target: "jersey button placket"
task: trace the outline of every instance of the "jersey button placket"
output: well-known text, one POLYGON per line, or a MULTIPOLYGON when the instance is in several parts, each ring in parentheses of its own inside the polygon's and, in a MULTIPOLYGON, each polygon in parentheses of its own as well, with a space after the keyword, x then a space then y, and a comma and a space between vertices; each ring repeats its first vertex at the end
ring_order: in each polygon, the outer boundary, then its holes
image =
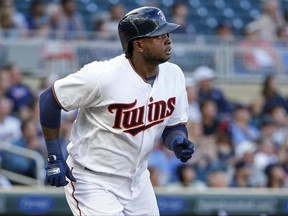
MULTIPOLYGON (((142 133, 142 138, 139 144, 140 144, 137 156, 136 155, 136 159, 134 163, 134 173, 132 179, 130 189, 132 193, 135 189, 134 185, 135 183, 133 179, 135 179, 135 176, 138 175, 138 169, 140 160, 141 162, 142 153, 142 149, 144 141, 145 129, 142 133)), ((151 85, 147 85, 143 93, 143 96, 146 97, 145 111, 144 118, 144 123, 146 126, 147 122, 147 114, 148 106, 150 98, 151 92, 151 85)))

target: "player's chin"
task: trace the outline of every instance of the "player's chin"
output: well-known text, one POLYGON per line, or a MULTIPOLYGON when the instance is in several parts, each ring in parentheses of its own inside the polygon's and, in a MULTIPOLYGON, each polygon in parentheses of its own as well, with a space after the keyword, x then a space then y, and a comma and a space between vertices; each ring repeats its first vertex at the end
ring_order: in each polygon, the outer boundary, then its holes
POLYGON ((170 60, 171 56, 171 52, 164 52, 162 56, 161 54, 161 58, 159 58, 162 64, 163 63, 167 61, 170 60))
POLYGON ((162 59, 162 63, 166 62, 166 61, 170 60, 171 56, 172 55, 165 55, 162 59))

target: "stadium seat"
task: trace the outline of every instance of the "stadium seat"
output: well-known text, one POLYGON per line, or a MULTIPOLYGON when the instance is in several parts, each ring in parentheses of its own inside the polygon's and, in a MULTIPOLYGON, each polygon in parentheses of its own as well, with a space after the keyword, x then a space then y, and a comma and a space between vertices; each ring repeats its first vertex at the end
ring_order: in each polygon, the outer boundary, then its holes
MULTIPOLYGON (((261 8, 262 0, 239 0, 235 1, 227 0, 187 0, 189 11, 188 20, 194 25, 197 30, 197 34, 208 34, 208 32, 214 33, 216 25, 222 21, 229 20, 232 22, 236 34, 242 34, 244 26, 256 18, 261 14, 261 8)), ((88 30, 91 30, 92 23, 93 19, 96 15, 109 10, 112 4, 118 3, 122 3, 125 7, 127 11, 147 4, 148 0, 137 0, 133 1, 129 0, 76 0, 79 11, 84 17, 88 30)), ((170 20, 171 12, 171 7, 177 0, 159 0, 159 6, 163 11, 166 14, 167 20, 170 20)), ((30 6, 31 0, 15 1, 16 7, 22 13, 26 14, 30 6)), ((279 1, 283 9, 288 7, 288 0, 279 1)), ((47 0, 46 3, 56 2, 60 2, 60 0, 47 0)))

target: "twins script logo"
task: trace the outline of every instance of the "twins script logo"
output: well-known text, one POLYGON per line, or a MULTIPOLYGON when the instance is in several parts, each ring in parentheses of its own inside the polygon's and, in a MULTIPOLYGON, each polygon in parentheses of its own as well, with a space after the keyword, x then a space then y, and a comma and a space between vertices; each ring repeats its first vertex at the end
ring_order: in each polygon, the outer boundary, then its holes
POLYGON ((130 134, 134 136, 140 132, 152 127, 163 122, 166 117, 171 116, 174 110, 176 102, 176 98, 172 97, 166 101, 162 100, 154 102, 149 103, 147 108, 148 118, 148 124, 145 125, 144 121, 145 113, 145 106, 135 107, 137 103, 136 99, 131 103, 117 103, 109 105, 108 109, 110 113, 115 113, 115 116, 113 128, 120 129, 125 128, 124 132, 130 134))

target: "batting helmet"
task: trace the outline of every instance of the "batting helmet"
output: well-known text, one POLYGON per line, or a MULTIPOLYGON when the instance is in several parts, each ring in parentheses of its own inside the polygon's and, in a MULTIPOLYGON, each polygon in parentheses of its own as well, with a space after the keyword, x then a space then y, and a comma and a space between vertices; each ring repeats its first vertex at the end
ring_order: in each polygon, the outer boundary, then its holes
POLYGON ((118 27, 118 32, 120 39, 124 52, 126 52, 128 48, 129 44, 132 40, 141 38, 157 36, 161 35, 166 34, 176 29, 180 25, 173 23, 169 23, 167 22, 163 13, 159 8, 153 7, 141 7, 127 13, 120 21, 118 27))

